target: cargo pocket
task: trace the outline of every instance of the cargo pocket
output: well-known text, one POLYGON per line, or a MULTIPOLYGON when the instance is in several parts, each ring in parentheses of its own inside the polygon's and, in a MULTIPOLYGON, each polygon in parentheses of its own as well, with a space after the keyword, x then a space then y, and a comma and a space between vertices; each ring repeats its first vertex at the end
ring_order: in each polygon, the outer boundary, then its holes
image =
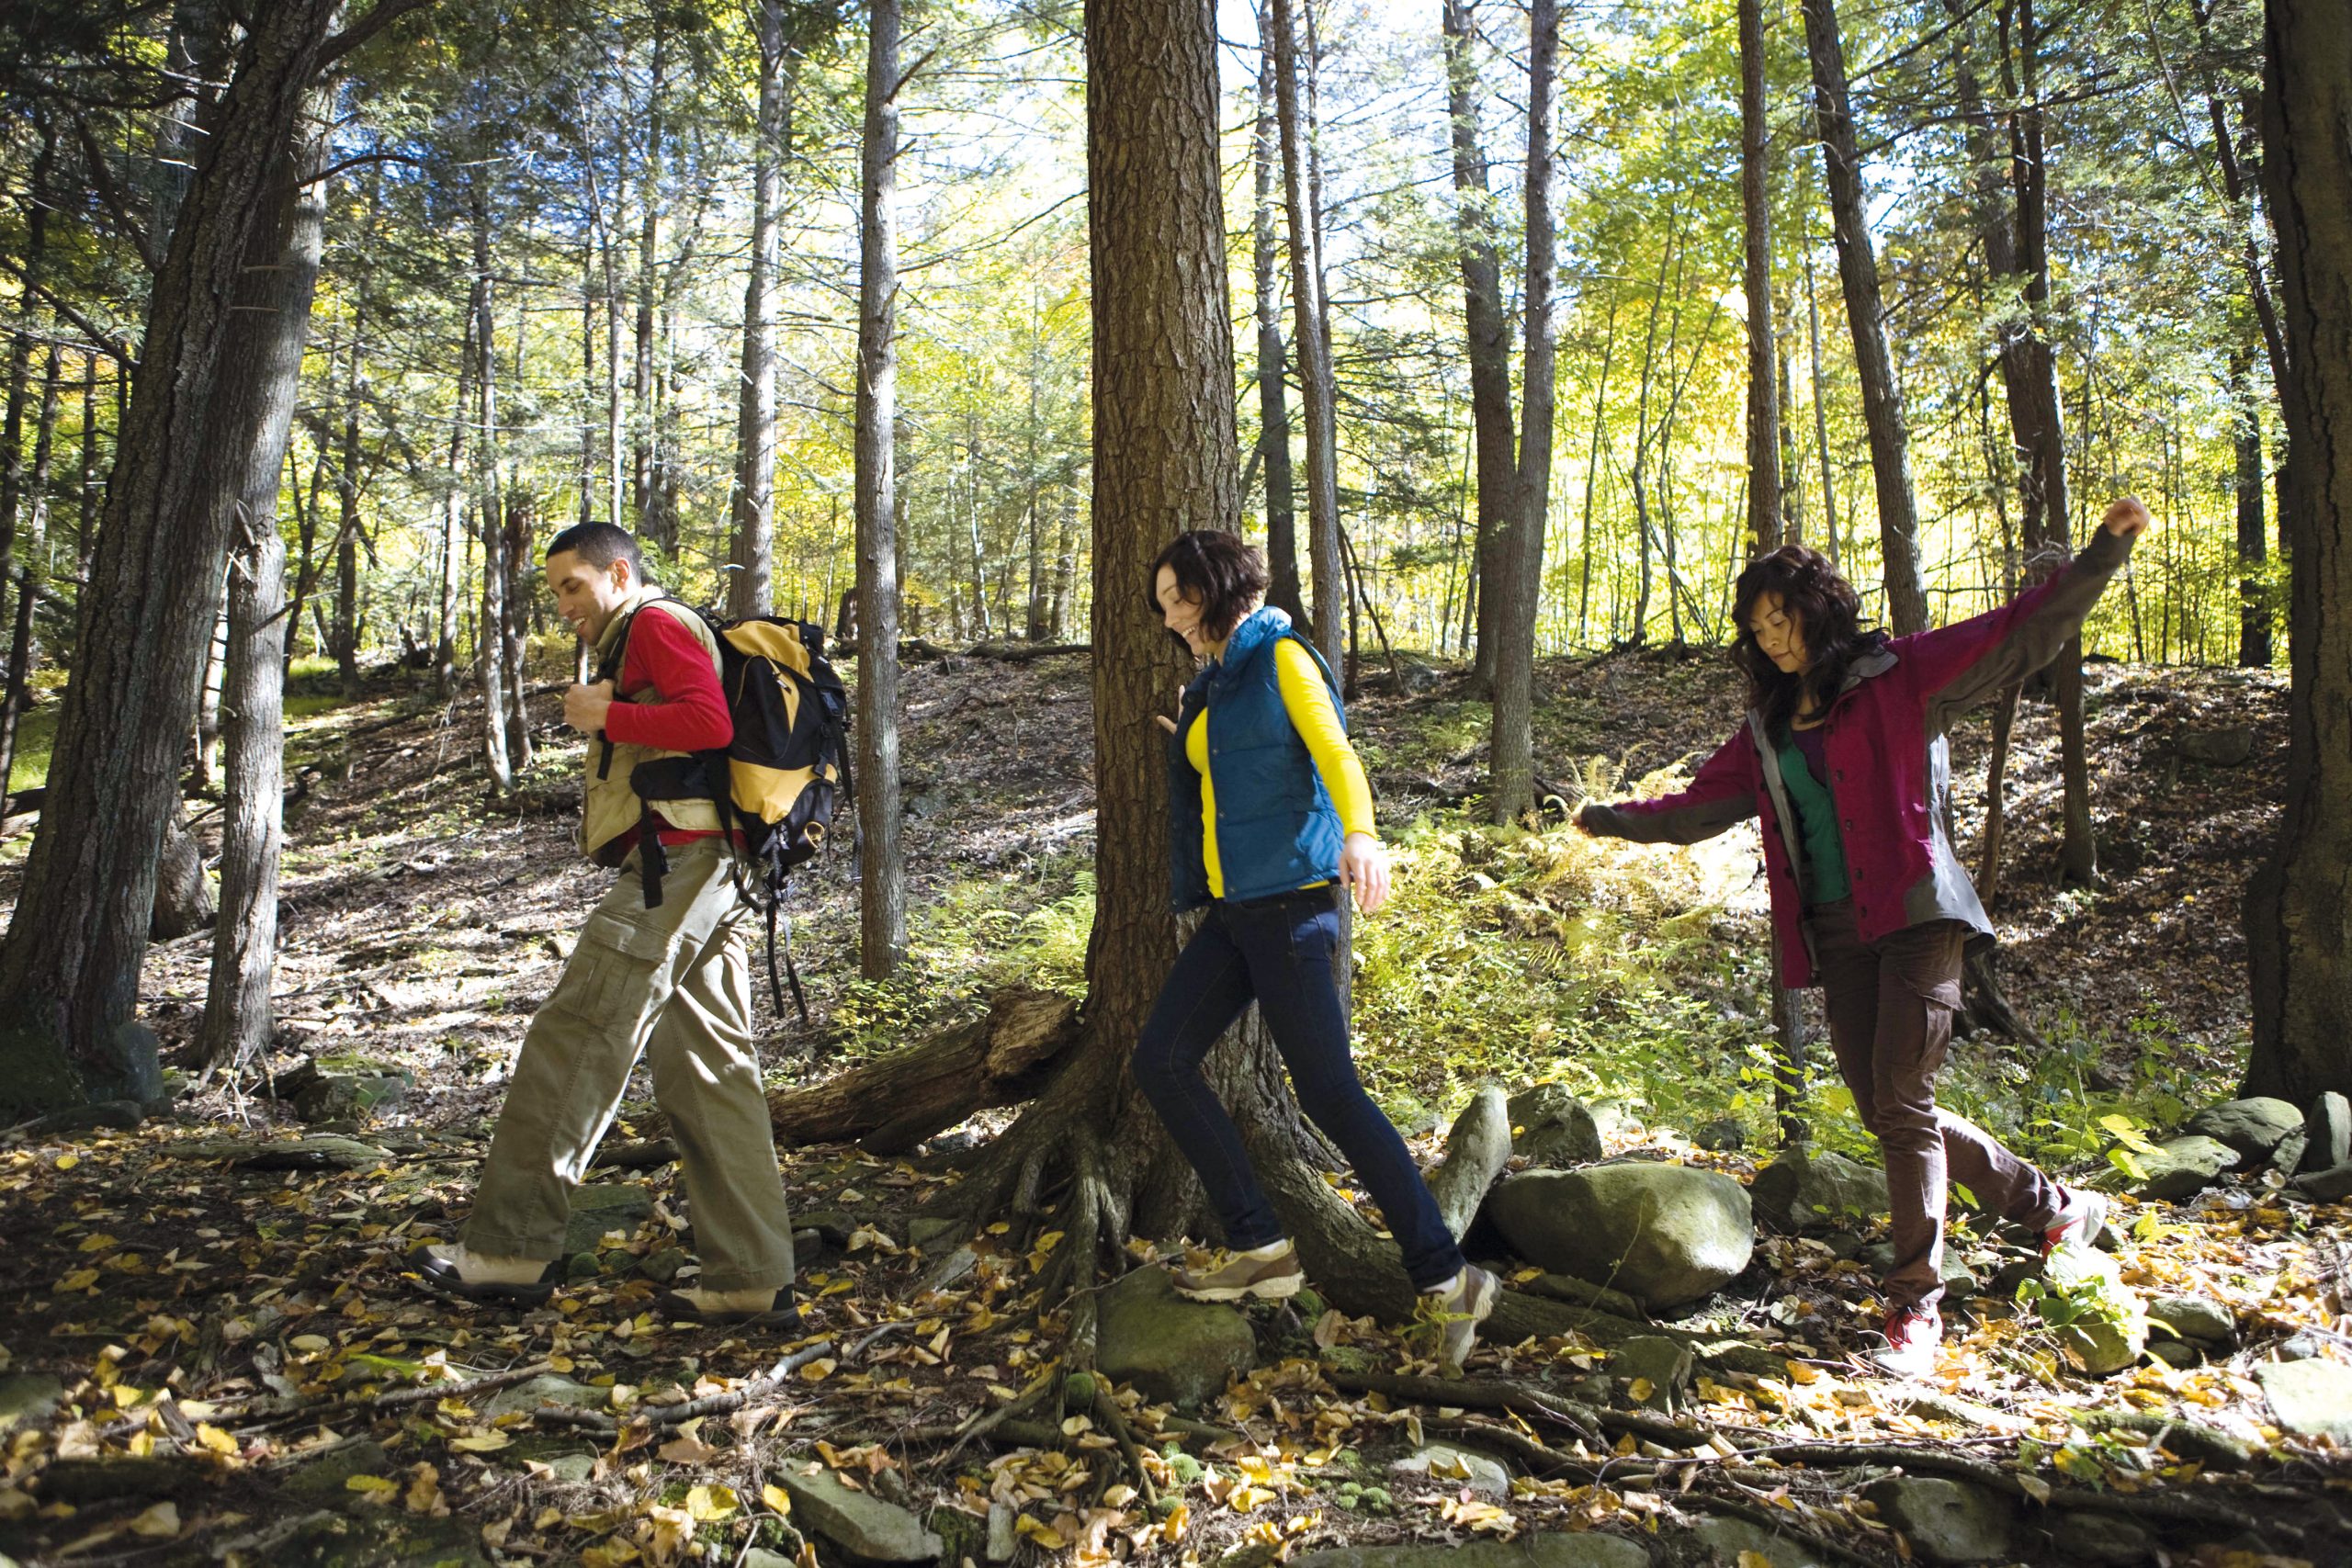
POLYGON ((1942 920, 1908 928, 1887 938, 1880 948, 1881 968, 1893 974, 1907 991, 1928 1003, 1956 1012, 1962 1003, 1962 962, 1966 928, 1958 921, 1942 920))
POLYGON ((638 1011, 650 990, 652 976, 670 953, 671 936, 600 911, 590 916, 582 928, 579 942, 548 1004, 600 1026, 638 1011))

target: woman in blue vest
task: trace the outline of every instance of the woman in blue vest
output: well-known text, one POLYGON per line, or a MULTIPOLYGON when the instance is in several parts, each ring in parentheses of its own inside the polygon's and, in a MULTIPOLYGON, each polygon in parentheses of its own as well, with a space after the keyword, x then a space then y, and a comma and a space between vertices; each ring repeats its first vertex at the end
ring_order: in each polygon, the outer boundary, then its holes
POLYGON ((1207 913, 1170 971, 1133 1055, 1133 1075, 1198 1175, 1227 1237, 1227 1251, 1174 1273, 1178 1292, 1202 1301, 1289 1297, 1305 1282, 1296 1254, 1252 1169, 1233 1121, 1199 1071, 1208 1050, 1255 999, 1287 1067, 1301 1108, 1347 1156, 1396 1236, 1406 1271, 1441 1326, 1442 1359, 1458 1368, 1500 1292, 1495 1278, 1464 1260, 1399 1134, 1363 1091, 1351 1058, 1347 1016, 1335 967, 1340 950, 1340 899, 1350 888, 1367 915, 1386 901, 1388 860, 1375 835, 1369 784, 1347 738, 1339 695, 1321 660, 1281 609, 1257 606, 1269 581, 1259 554, 1232 535, 1202 529, 1182 535, 1155 560, 1148 600, 1170 631, 1203 663, 1169 729, 1171 903, 1179 913, 1207 906, 1207 913))

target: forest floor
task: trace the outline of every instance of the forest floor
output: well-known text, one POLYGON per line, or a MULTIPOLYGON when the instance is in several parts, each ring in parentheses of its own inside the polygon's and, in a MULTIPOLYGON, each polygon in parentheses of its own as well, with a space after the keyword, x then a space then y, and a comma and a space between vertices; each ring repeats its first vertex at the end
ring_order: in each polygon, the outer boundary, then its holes
MULTIPOLYGON (((281 1050, 264 1069, 183 1094, 173 1120, 0 1141, 0 1237, 16 1287, 0 1299, 0 1551, 45 1562, 848 1562, 840 1511, 903 1506, 944 1538, 945 1561, 1262 1562, 1329 1547, 1615 1535, 1620 1551, 1544 1562, 1893 1562, 1971 1550, 1935 1509, 1992 1506, 1991 1561, 2244 1563, 2352 1562, 2352 1462, 2327 1440, 2283 1431, 2261 1380, 2282 1358, 2352 1363, 2352 1210, 2306 1202, 2273 1172, 2224 1178, 2183 1203, 2120 1201, 2120 1278, 2135 1296, 2190 1295, 2218 1307, 2222 1337, 2089 1378, 2064 1355, 2055 1304, 1991 1227, 1956 1236, 1984 1292, 1954 1306, 1930 1386, 1873 1376, 1855 1356, 1877 1307, 1859 1235, 1766 1235, 1749 1269, 1670 1332, 1770 1352, 1778 1376, 1706 1358, 1685 1388, 1611 1374, 1608 1351, 1573 1337, 1480 1348, 1461 1381, 1368 1392, 1361 1370, 1433 1375, 1425 1345, 1398 1328, 1292 1306, 1252 1309, 1260 1366, 1187 1417, 1134 1393, 955 1435, 1057 1376, 1057 1314, 1023 1297, 1054 1235, 919 1235, 907 1223, 1001 1111, 894 1159, 836 1145, 783 1151, 804 1255, 808 1334, 791 1340, 667 1324, 649 1309, 662 1280, 691 1274, 673 1168, 623 1173, 643 1201, 549 1307, 516 1314, 419 1295, 405 1255, 460 1214, 524 1026, 608 876, 572 853, 579 745, 559 729, 553 656, 532 702, 543 749, 511 801, 489 803, 469 745, 479 716, 390 671, 355 700, 300 703, 282 909, 281 1050), (366 1104, 299 1108, 275 1092, 308 1057, 364 1077, 366 1104), (1511 1461, 1507 1488, 1464 1459, 1398 1472, 1392 1461, 1442 1438, 1511 1461), (1953 1497, 1862 1483, 1897 1473, 1968 1482, 1953 1497), (312 1151, 299 1168, 256 1168, 252 1139, 312 1151)), ((1499 833, 1474 820, 1487 712, 1442 672, 1423 693, 1366 695, 1351 716, 1398 852, 1398 915, 1359 925, 1359 1059, 1425 1161, 1476 1084, 1561 1080, 1594 1104, 1613 1156, 1679 1161, 1747 1177, 1773 1157, 1753 829, 1692 852, 1593 844, 1566 829, 1499 833)), ((2233 1090, 2248 1033, 2240 898, 2275 827, 2286 743, 2283 676, 2100 664, 2087 673, 2104 882, 2095 892, 2058 886, 2056 741, 2047 710, 2027 704, 2010 771, 2002 976, 2041 1049, 1975 1034, 1955 1048, 1947 1096, 2075 1179, 2124 1180, 2135 1149, 2233 1090), (2244 762, 2197 762, 2203 743, 2250 731, 2244 762)), ((912 954, 900 978, 859 982, 847 855, 820 857, 794 895, 795 942, 816 1022, 761 1016, 771 1083, 809 1082, 977 1014, 995 987, 1081 987, 1093 828, 1086 660, 961 660, 914 666, 905 682, 912 954)), ((1722 659, 1644 652, 1545 663, 1538 773, 1608 794, 1706 754, 1737 707, 1722 659)), ((193 1042, 210 943, 202 934, 153 950, 141 1000, 172 1064, 193 1042)), ((1823 1142, 1875 1160, 1840 1089, 1817 1081, 1804 1107, 1823 1142)), ((1983 716, 1954 737, 1963 849, 1982 815, 1983 716)), ((0 899, 13 899, 28 836, 0 848, 0 899)), ((640 1077, 616 1138, 651 1104, 640 1077)))

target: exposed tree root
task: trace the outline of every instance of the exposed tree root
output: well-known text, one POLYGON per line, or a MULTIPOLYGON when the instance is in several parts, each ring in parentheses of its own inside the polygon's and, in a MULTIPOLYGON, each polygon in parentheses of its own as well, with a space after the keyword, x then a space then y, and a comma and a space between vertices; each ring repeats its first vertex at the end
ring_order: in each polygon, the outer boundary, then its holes
POLYGON ((1107 1380, 1096 1376, 1092 1381, 1094 1394, 1094 1413, 1098 1421, 1115 1438, 1129 1469, 1135 1476, 1137 1488, 1148 1507, 1157 1506, 1157 1490, 1144 1463, 1140 1450, 1130 1426, 1113 1393, 1107 1380))

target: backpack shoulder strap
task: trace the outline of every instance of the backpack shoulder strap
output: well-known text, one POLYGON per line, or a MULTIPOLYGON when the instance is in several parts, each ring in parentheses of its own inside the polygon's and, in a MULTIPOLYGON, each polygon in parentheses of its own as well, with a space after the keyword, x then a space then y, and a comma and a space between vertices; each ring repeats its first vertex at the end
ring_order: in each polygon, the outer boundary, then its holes
POLYGON ((701 612, 676 596, 666 592, 644 601, 623 618, 619 638, 616 641, 611 660, 598 668, 597 680, 613 680, 616 684, 625 665, 628 642, 636 616, 644 610, 657 604, 676 605, 680 612, 701 618, 701 612))

